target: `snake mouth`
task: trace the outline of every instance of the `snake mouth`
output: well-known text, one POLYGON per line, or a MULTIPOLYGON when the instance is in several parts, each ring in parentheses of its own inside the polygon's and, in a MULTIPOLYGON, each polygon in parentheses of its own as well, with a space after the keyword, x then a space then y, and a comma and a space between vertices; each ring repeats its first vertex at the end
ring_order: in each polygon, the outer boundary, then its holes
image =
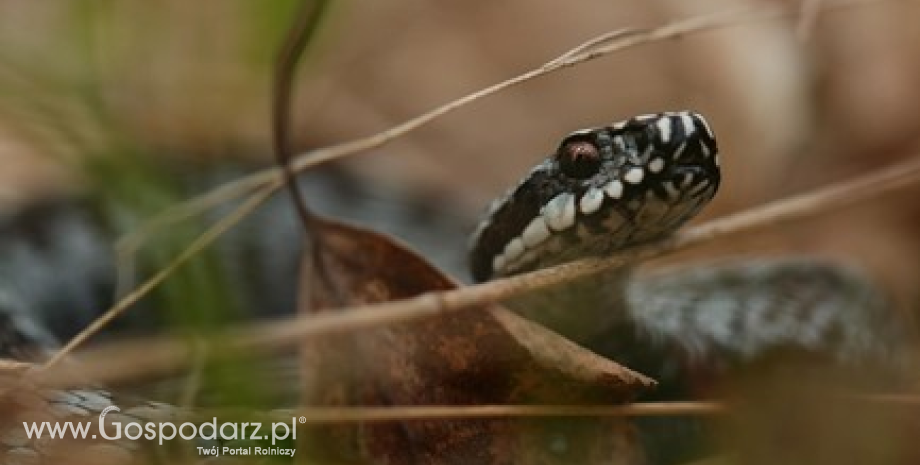
POLYGON ((539 165, 508 195, 495 203, 472 238, 471 265, 474 278, 479 281, 530 270, 587 256, 609 254, 629 246, 661 238, 670 234, 692 217, 715 196, 720 180, 718 150, 713 133, 703 117, 690 111, 640 116, 608 126, 575 131, 564 138, 556 152, 539 165))

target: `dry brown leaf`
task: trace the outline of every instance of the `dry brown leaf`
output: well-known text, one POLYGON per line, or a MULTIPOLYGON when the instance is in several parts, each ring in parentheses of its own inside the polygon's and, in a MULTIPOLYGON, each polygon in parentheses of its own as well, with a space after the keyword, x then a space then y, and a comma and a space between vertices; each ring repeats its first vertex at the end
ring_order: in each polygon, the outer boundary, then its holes
MULTIPOLYGON (((307 383, 303 402, 309 405, 428 405, 625 403, 654 384, 652 380, 588 351, 550 331, 494 304, 479 311, 445 315, 306 344, 304 360, 307 383)), ((376 463, 637 463, 640 457, 627 424, 621 419, 495 419, 418 420, 335 427, 312 431, 300 449, 305 455, 338 460, 370 460, 376 463)), ((328 312, 340 307, 411 297, 429 291, 456 288, 456 283, 401 245, 381 234, 319 218, 311 231, 313 247, 307 247, 303 263, 300 293, 302 312, 328 312)))

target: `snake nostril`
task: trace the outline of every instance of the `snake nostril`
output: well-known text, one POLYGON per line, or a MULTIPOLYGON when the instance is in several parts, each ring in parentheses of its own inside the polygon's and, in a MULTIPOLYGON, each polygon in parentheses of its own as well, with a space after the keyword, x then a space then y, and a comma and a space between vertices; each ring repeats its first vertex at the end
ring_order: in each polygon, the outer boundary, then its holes
POLYGON ((582 179, 590 177, 596 174, 600 168, 601 164, 601 160, 598 148, 593 143, 583 140, 573 140, 564 143, 559 150, 557 156, 563 174, 571 178, 582 179))

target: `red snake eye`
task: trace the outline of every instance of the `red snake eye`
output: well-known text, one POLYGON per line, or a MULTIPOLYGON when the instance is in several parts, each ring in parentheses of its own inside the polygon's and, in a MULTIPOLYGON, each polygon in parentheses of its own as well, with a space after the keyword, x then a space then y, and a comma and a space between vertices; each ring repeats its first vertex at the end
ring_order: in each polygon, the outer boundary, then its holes
POLYGON ((581 140, 575 140, 564 143, 559 150, 557 156, 563 174, 569 177, 579 179, 584 179, 593 176, 598 172, 601 162, 599 151, 595 145, 587 141, 581 140))

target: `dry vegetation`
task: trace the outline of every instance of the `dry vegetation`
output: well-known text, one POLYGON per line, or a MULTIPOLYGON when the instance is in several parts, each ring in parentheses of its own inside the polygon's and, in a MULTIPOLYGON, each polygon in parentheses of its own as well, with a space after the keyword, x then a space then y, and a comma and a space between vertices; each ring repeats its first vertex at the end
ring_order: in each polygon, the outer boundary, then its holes
MULTIPOLYGON (((920 97, 920 38, 914 25, 920 10, 913 2, 714 2, 659 1, 632 5, 589 0, 563 9, 551 1, 442 5, 414 2, 338 4, 324 20, 319 38, 310 45, 297 81, 292 132, 297 147, 320 147, 349 140, 356 141, 308 153, 300 162, 370 152, 341 162, 366 181, 412 192, 446 192, 473 211, 520 176, 567 129, 667 109, 691 108, 708 115, 721 140, 726 183, 706 217, 720 216, 848 178, 858 181, 813 196, 700 227, 669 242, 636 253, 645 259, 692 245, 703 246, 661 261, 742 254, 771 255, 806 253, 826 256, 867 268, 911 320, 917 308, 920 246, 915 204, 920 97), (565 56, 573 60, 608 46, 604 56, 570 67, 557 61, 530 74, 538 78, 499 90, 413 128, 412 117, 467 93, 528 70, 595 36, 623 28, 640 29, 565 56), (877 176, 877 169, 900 166, 877 176)), ((21 204, 24 191, 36 196, 77 189, 89 179, 79 168, 90 157, 131 154, 136 148, 177 158, 266 157, 270 154, 270 64, 295 3, 267 7, 256 2, 133 2, 46 6, 0 1, 0 155, 2 163, 0 200, 21 204)), ((744 463, 848 463, 834 444, 853 443, 860 454, 888 463, 915 463, 905 438, 916 431, 915 397, 861 399, 857 404, 817 404, 814 392, 783 394, 784 386, 760 386, 745 391, 758 401, 741 403, 720 439, 735 447, 744 463)), ((235 344, 242 349, 288 347, 313 334, 369 331, 402 319, 473 307, 537 286, 575 277, 616 263, 582 262, 562 269, 404 301, 248 328, 232 328, 235 344)), ((189 365, 187 346, 170 338, 86 351, 86 371, 91 379, 123 382, 189 365)), ((546 411, 460 409, 427 413, 432 417, 583 414, 549 406, 546 411)), ((258 185, 279 186, 275 176, 267 174, 203 200, 210 202, 253 191, 253 205, 267 192, 258 185)), ((362 411, 314 411, 325 419, 362 421, 362 411)), ((502 319, 512 339, 527 347, 532 333, 502 319)), ((131 251, 160 230, 148 225, 126 241, 131 251)), ((395 297, 451 287, 435 278, 437 285, 384 294, 395 297)), ((43 373, 46 382, 66 385, 68 372, 57 369, 43 373)), ((174 205, 164 214, 185 216, 200 203, 174 205)), ((335 306, 372 304, 380 298, 358 295, 335 306)), ((176 261, 140 291, 168 282, 176 261)), ((661 413, 641 408, 597 411, 608 415, 661 413)), ((690 413, 722 413, 721 405, 697 404, 690 413)), ((390 414, 406 418, 426 413, 408 409, 390 414)), ((189 259, 211 236, 190 244, 189 259)), ((542 399, 542 403, 569 404, 573 398, 542 399)), ((464 403, 500 403, 497 398, 478 398, 464 403)), ((671 412, 688 414, 685 403, 671 412)), ((372 409, 365 416, 388 415, 372 409)), ((468 318, 493 318, 482 312, 468 318)))

